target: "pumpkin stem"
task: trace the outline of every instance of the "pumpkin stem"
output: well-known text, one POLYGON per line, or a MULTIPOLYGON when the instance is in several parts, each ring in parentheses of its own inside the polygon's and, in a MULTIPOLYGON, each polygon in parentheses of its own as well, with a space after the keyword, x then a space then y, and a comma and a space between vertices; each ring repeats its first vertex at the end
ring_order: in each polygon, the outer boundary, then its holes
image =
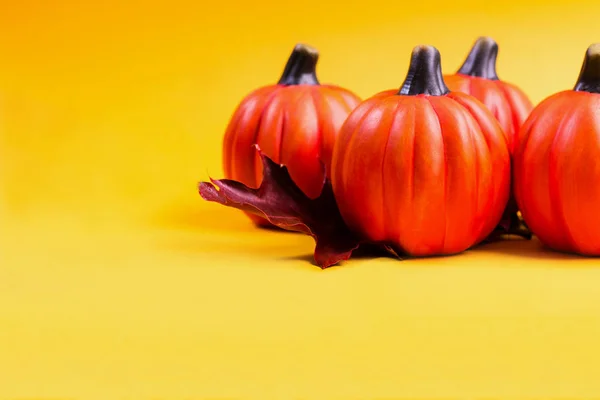
POLYGON ((498 45, 494 40, 488 37, 480 37, 475 43, 463 64, 458 71, 459 74, 482 78, 492 80, 497 80, 499 79, 496 72, 496 62, 498 51, 498 45))
POLYGON ((586 53, 580 73, 579 77, 574 88, 575 91, 583 91, 593 93, 600 93, 600 43, 589 45, 586 53))
POLYGON ((318 60, 319 54, 316 49, 306 45, 301 44, 297 44, 291 54, 288 60, 282 75, 277 84, 286 85, 298 85, 302 84, 315 85, 319 84, 316 74, 316 65, 318 60))
POLYGON ((418 46, 413 49, 410 64, 406 78, 397 95, 418 95, 422 94, 434 96, 441 96, 450 92, 443 79, 441 68, 441 59, 439 51, 434 46, 418 46))

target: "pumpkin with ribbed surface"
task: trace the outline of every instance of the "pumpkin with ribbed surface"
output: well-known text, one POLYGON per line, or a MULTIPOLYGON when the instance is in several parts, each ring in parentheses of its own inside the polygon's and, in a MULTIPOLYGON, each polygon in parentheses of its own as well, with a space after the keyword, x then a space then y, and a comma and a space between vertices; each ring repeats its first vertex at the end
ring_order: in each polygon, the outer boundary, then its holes
POLYGON ((520 134, 521 141, 515 156, 515 195, 524 219, 534 234, 549 247, 562 251, 599 256, 600 252, 600 43, 588 48, 578 80, 573 90, 566 90, 553 95, 541 102, 533 111, 525 123, 520 134))
POLYGON ((361 103, 350 115, 344 125, 334 149, 332 168, 332 185, 339 208, 345 222, 366 241, 386 244, 400 253, 421 256, 460 253, 488 236, 500 220, 508 199, 510 188, 510 158, 507 144, 498 122, 482 103, 473 97, 462 93, 449 91, 442 77, 439 52, 434 47, 418 46, 413 52, 407 77, 401 89, 382 92, 361 103))
MULTIPOLYGON (((225 177, 255 188, 260 185, 262 178, 260 159, 254 145, 258 145, 264 154, 277 163, 281 163, 287 166, 293 180, 308 197, 313 198, 318 196, 322 187, 324 171, 330 171, 332 152, 339 130, 348 115, 361 100, 351 92, 338 86, 320 84, 315 72, 318 55, 316 50, 304 45, 297 45, 293 51, 278 83, 257 89, 244 98, 234 113, 227 128, 223 144, 223 157, 225 177)), ((255 215, 248 214, 252 220, 260 225, 269 225, 267 221, 255 215)))

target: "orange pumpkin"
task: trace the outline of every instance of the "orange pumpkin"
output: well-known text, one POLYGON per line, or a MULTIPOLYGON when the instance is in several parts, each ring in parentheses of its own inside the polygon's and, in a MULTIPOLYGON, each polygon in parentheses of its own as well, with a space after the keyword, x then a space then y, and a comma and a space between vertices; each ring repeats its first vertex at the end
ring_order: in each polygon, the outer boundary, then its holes
POLYGON ((444 76, 444 80, 451 91, 458 91, 472 95, 486 105, 499 122, 508 142, 509 150, 513 155, 517 140, 516 137, 522 125, 533 108, 533 105, 524 92, 515 85, 499 80, 496 71, 496 62, 498 51, 498 45, 492 38, 482 37, 476 41, 465 61, 456 74, 444 76))
POLYGON ((589 46, 574 90, 566 90, 553 95, 541 102, 533 111, 521 130, 519 147, 514 160, 515 195, 523 217, 531 230, 546 245, 559 251, 574 252, 587 255, 600 255, 600 43, 589 46))
MULTIPOLYGON (((244 98, 235 111, 227 128, 223 144, 223 164, 226 177, 240 182, 252 188, 258 188, 262 179, 262 171, 260 159, 254 145, 258 145, 264 154, 277 163, 282 163, 287 166, 292 179, 308 197, 315 198, 319 195, 323 182, 323 164, 329 172, 334 143, 340 128, 349 113, 361 101, 354 93, 337 86, 319 84, 316 74, 318 51, 305 45, 296 45, 277 84, 262 87, 254 91, 244 98)), ((269 225, 267 221, 252 214, 248 214, 253 221, 261 225, 269 225)))
POLYGON ((344 124, 334 150, 332 166, 332 184, 336 200, 343 218, 350 228, 366 241, 387 244, 399 253, 422 256, 459 253, 486 238, 499 222, 507 202, 510 188, 510 158, 505 138, 497 121, 481 102, 467 94, 449 91, 444 82, 441 69, 439 52, 432 46, 419 46, 414 49, 406 79, 400 90, 391 90, 380 93, 361 103, 350 115, 344 124))

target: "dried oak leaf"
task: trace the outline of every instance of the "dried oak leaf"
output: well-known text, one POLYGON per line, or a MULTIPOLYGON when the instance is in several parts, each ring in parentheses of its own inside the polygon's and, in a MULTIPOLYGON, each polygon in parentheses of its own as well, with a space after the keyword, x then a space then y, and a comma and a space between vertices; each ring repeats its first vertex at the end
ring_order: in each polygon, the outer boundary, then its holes
POLYGON ((304 194, 292 180, 286 167, 275 163, 257 148, 263 164, 263 181, 258 189, 250 188, 237 181, 227 179, 213 180, 199 183, 199 193, 203 199, 256 214, 265 218, 274 225, 287 230, 298 231, 312 236, 316 243, 314 258, 318 266, 326 268, 350 257, 352 253, 361 243, 357 236, 345 224, 339 211, 329 179, 324 179, 322 191, 318 198, 312 200, 304 194))

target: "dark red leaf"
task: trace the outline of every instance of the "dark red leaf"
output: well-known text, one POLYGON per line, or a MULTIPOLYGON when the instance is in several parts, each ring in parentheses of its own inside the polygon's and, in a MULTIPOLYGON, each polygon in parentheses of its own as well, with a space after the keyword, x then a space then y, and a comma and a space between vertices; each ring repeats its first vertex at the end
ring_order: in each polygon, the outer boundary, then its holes
POLYGON ((265 218, 273 224, 283 229, 302 232, 311 236, 315 239, 316 245, 314 256, 316 262, 321 268, 326 268, 350 257, 353 251, 359 247, 360 242, 357 236, 351 232, 344 222, 338 209, 330 182, 324 179, 322 192, 319 197, 313 200, 306 196, 296 185, 292 180, 285 166, 278 165, 258 150, 261 157, 263 166, 263 181, 258 189, 252 189, 236 181, 225 179, 199 183, 199 192, 203 199, 256 214, 265 218))

